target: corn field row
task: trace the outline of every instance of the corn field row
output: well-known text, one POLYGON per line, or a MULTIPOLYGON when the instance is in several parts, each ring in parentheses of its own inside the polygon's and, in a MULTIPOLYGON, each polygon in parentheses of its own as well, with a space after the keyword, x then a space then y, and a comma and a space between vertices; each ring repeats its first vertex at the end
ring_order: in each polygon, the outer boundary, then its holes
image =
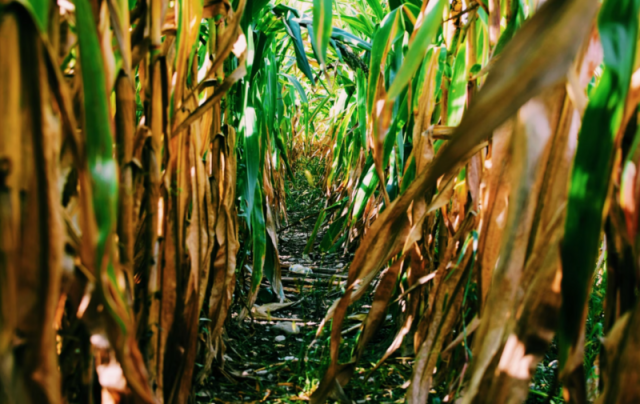
POLYGON ((0 402, 11 404, 104 403, 196 403, 195 391, 214 371, 225 367, 225 324, 249 317, 264 279, 280 304, 285 301, 277 232, 287 226, 287 183, 305 157, 321 158, 325 174, 318 178, 325 200, 303 253, 355 252, 341 296, 330 307, 316 334, 330 333, 326 365, 308 398, 311 403, 352 402, 347 385, 389 310, 394 311, 395 336, 374 368, 405 347, 412 349, 413 363, 404 403, 431 403, 437 387, 445 403, 525 403, 536 367, 551 347, 558 350, 558 380, 566 403, 640 403, 640 147, 640 61, 638 54, 640 0, 231 0, 0 0, 0 402), (590 293, 603 284, 602 341, 595 374, 584 364, 590 293), (368 295, 373 301, 351 352, 342 344, 343 325, 353 303, 368 295), (586 385, 595 376, 596 390, 586 385))

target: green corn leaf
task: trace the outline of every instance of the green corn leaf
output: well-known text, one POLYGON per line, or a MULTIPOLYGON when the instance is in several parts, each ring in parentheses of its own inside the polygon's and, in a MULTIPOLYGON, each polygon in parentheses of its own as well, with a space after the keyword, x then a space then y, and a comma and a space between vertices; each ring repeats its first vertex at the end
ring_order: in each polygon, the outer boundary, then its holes
POLYGON ((333 48, 337 56, 340 63, 344 63, 344 59, 340 50, 335 40, 331 38, 330 43, 331 47, 333 48))
POLYGON ((369 76, 367 98, 367 111, 369 116, 371 116, 381 74, 384 70, 384 66, 386 63, 386 57, 392 45, 402 32, 401 26, 402 22, 401 15, 396 8, 385 17, 381 27, 376 33, 373 41, 369 76))
POLYGON ((341 20, 348 25, 351 30, 355 32, 359 32, 371 38, 373 35, 373 27, 369 24, 367 24, 361 20, 362 15, 355 17, 343 14, 340 17, 341 20))
POLYGON ((315 34, 314 42, 315 48, 318 53, 319 61, 324 71, 326 64, 325 60, 326 53, 331 36, 332 26, 332 0, 313 0, 313 30, 315 34))
POLYGON ((488 27, 488 15, 484 8, 482 7, 477 8, 478 12, 479 21, 481 21, 485 29, 486 28, 488 27))
POLYGON ((325 252, 332 251, 334 246, 338 246, 342 243, 337 239, 342 233, 346 227, 347 221, 345 216, 340 218, 331 224, 329 228, 323 237, 321 241, 320 246, 321 251, 325 252))
POLYGON ((364 73, 360 68, 357 72, 357 86, 356 84, 357 92, 358 120, 359 131, 360 135, 360 148, 366 148, 367 136, 367 120, 366 97, 366 78, 364 73))
POLYGON ((269 0, 254 0, 247 3, 246 9, 242 16, 242 21, 241 25, 242 25, 244 31, 247 32, 247 28, 250 24, 256 20, 262 10, 269 2, 269 0))
POLYGON ((367 4, 371 7, 379 22, 380 21, 384 18, 385 14, 385 13, 379 0, 367 0, 367 4))
POLYGON ((352 221, 352 225, 360 218, 369 199, 378 185, 379 181, 372 158, 370 156, 367 163, 369 168, 365 171, 366 173, 360 183, 353 206, 352 221))
POLYGON ((300 69, 314 85, 314 77, 306 55, 303 42, 299 23, 290 17, 287 19, 283 19, 286 31, 291 38, 294 46, 294 52, 295 50, 297 64, 300 69))
POLYGON ((402 169, 404 166, 404 161, 405 163, 404 156, 404 143, 403 130, 398 130, 396 134, 396 142, 398 154, 398 177, 402 178, 402 169))
POLYGON ((296 9, 287 5, 281 3, 281 4, 276 5, 273 9, 273 10, 276 14, 277 15, 286 15, 288 11, 289 12, 290 12, 298 18, 300 18, 301 17, 300 12, 296 9))
POLYGON ((294 177, 292 169, 290 165, 289 160, 287 154, 287 149, 285 143, 283 139, 282 131, 277 129, 274 133, 274 136, 277 148, 280 150, 280 154, 284 162, 289 176, 292 181, 294 177))
POLYGON ((315 108, 309 117, 310 121, 314 120, 318 114, 331 98, 329 96, 325 96, 315 108))
POLYGON ((295 76, 283 73, 279 73, 288 79, 298 93, 299 93, 301 100, 302 103, 308 105, 308 100, 305 92, 301 84, 295 76))
POLYGON ((93 15, 92 9, 87 0, 76 0, 76 27, 78 34, 82 78, 84 85, 85 133, 87 134, 86 151, 91 179, 95 217, 98 230, 98 243, 96 251, 97 268, 101 268, 107 240, 115 222, 118 188, 117 164, 113 158, 113 145, 108 103, 109 97, 106 91, 106 82, 102 56, 93 15))
POLYGON ((267 126, 269 135, 273 132, 276 120, 278 87, 277 82, 277 67, 274 52, 270 49, 267 55, 264 59, 266 78, 265 93, 263 97, 263 104, 265 115, 265 122, 267 126))
POLYGON ((405 91, 401 98, 402 101, 396 105, 395 112, 392 119, 392 123, 390 126, 389 131, 385 137, 384 141, 383 156, 383 166, 386 167, 389 161, 390 155, 396 141, 396 135, 405 124, 408 118, 408 110, 407 105, 408 101, 408 97, 405 91))
MULTIPOLYGON (((366 35, 370 38, 372 38, 376 28, 375 27, 373 22, 369 17, 368 15, 362 14, 358 14, 357 18, 366 28, 365 32, 360 32, 366 35)), ((353 31, 355 32, 359 32, 360 31, 353 31)))
POLYGON ((605 0, 600 11, 598 26, 604 54, 605 67, 599 83, 592 96, 584 114, 573 168, 567 208, 564 239, 561 250, 563 273, 561 286, 562 302, 558 333, 559 341, 559 359, 562 367, 566 364, 570 347, 577 343, 581 331, 589 284, 594 269, 599 247, 604 208, 610 185, 614 140, 620 126, 634 64, 638 31, 638 14, 640 7, 640 0, 605 0))
POLYGON ((324 221, 326 217, 326 209, 322 210, 316 222, 312 233, 308 240, 304 250, 303 253, 304 255, 308 255, 312 250, 314 244, 317 237, 318 231, 320 230, 321 226, 324 221))
MULTIPOLYGON (((347 31, 340 28, 333 26, 331 36, 332 39, 341 41, 357 47, 364 50, 371 51, 372 49, 372 44, 362 39, 347 31)), ((313 21, 308 19, 301 19, 298 21, 300 25, 308 27, 313 25, 313 21)))
MULTIPOLYGON (((259 32, 255 47, 255 54, 252 65, 247 67, 251 67, 251 77, 249 82, 253 82, 254 77, 260 70, 264 65, 264 58, 263 56, 266 49, 270 49, 271 43, 274 37, 273 35, 267 35, 262 32, 259 32)), ((249 37, 253 37, 250 34, 249 37)))
POLYGON ((435 0, 430 2, 426 9, 423 17, 423 21, 413 39, 405 56, 404 61, 397 73, 393 82, 389 88, 387 97, 390 99, 395 99, 407 85, 418 69, 425 57, 428 47, 433 41, 442 21, 443 8, 447 4, 447 0, 435 0))
POLYGON ((415 178, 416 174, 416 166, 415 159, 412 154, 409 157, 410 160, 402 178, 401 186, 400 189, 400 193, 403 194, 406 190, 411 185, 415 178))
POLYGON ((403 12, 405 16, 405 23, 410 23, 410 24, 412 28, 413 31, 413 27, 416 22, 421 10, 421 6, 410 3, 405 3, 403 6, 403 12))
POLYGON ((512 5, 512 18, 508 21, 507 26, 500 36, 494 52, 494 56, 500 54, 506 45, 511 39, 515 33, 519 25, 518 22, 517 14, 521 11, 520 6, 520 2, 517 0, 511 1, 512 5))
MULTIPOLYGON (((400 7, 403 5, 403 1, 401 0, 389 0, 389 8, 391 9, 395 9, 400 7)), ((422 3, 422 1, 418 0, 407 0, 407 3, 413 3, 419 5, 423 4, 422 3)))
MULTIPOLYGON (((253 215, 255 201, 254 197, 256 193, 256 185, 258 181, 259 173, 260 139, 259 122, 257 112, 253 107, 247 107, 242 121, 244 128, 244 147, 246 155, 246 172, 247 176, 245 196, 247 203, 247 213, 253 215)), ((251 220, 249 224, 250 228, 253 220, 251 220)))
POLYGON ((342 159, 344 156, 344 140, 346 131, 352 115, 355 110, 355 106, 353 105, 345 111, 344 115, 340 117, 341 121, 337 130, 333 150, 334 159, 332 165, 332 169, 327 178, 327 183, 329 187, 333 180, 339 172, 342 163, 343 163, 342 159))
POLYGON ((467 82, 466 59, 466 46, 463 42, 459 49, 455 61, 452 81, 449 89, 447 126, 456 126, 460 123, 466 104, 467 82))
POLYGON ((311 44, 313 56, 317 61, 320 61, 319 52, 319 51, 317 47, 316 39, 313 27, 311 26, 307 26, 309 41, 311 44))
POLYGON ((336 40, 340 40, 346 42, 359 48, 364 50, 371 51, 372 49, 372 44, 359 38, 351 33, 342 29, 333 26, 332 33, 332 38, 336 40))
POLYGON ((263 277, 263 273, 266 255, 267 244, 266 229, 262 203, 262 194, 259 187, 255 189, 255 203, 251 214, 252 230, 252 240, 253 268, 250 292, 252 294, 256 293, 259 287, 263 277))

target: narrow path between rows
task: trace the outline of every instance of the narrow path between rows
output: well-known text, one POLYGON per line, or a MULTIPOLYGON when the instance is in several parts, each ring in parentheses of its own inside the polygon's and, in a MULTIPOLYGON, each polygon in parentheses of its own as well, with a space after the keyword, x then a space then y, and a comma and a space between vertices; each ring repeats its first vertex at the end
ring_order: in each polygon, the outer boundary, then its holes
MULTIPOLYGON (((197 393, 198 403, 284 403, 308 401, 328 364, 329 335, 330 325, 316 338, 318 327, 334 300, 343 294, 347 276, 347 268, 353 252, 345 253, 342 248, 334 252, 320 252, 320 244, 327 226, 320 231, 311 254, 307 257, 303 252, 314 227, 316 218, 313 214, 323 207, 320 190, 310 186, 304 176, 296 174, 294 182, 288 182, 287 209, 290 226, 279 232, 279 249, 285 300, 282 305, 274 298, 267 281, 263 281, 252 314, 239 323, 237 318, 243 307, 234 303, 231 321, 226 325, 226 342, 225 365, 215 373, 197 393)), ((344 391, 358 402, 394 402, 404 395, 403 386, 411 373, 409 358, 396 357, 370 375, 368 371, 383 352, 395 332, 390 320, 370 346, 370 354, 366 355, 356 375, 344 391)), ((354 345, 362 322, 371 302, 368 295, 352 307, 343 334, 344 342, 350 347, 354 345)), ((346 354, 351 349, 343 349, 346 354)))

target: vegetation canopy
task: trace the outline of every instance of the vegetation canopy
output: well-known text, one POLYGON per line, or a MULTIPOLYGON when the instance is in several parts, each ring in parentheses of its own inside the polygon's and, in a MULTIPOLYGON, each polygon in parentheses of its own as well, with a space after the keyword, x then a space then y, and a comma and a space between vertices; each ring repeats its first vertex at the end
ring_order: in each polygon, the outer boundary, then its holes
POLYGON ((0 404, 167 404, 229 402, 351 402, 460 403, 640 403, 640 59, 638 55, 640 0, 162 0, 0 0, 0 404))

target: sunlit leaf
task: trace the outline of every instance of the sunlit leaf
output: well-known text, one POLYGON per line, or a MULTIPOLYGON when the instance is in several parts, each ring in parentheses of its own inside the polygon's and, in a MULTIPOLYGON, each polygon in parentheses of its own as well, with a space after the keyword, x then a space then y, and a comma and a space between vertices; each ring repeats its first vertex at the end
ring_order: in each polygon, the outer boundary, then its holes
POLYGON ((301 34, 300 26, 298 22, 292 18, 282 19, 289 37, 291 37, 295 52, 297 64, 300 69, 313 85, 315 83, 312 71, 305 52, 301 34))
POLYGON ((319 60, 324 70, 326 53, 329 43, 329 39, 331 38, 332 24, 332 0, 314 0, 313 13, 313 30, 315 34, 315 50, 317 48, 319 60))
POLYGON ((573 168, 562 251, 563 274, 562 281, 562 294, 563 302, 559 330, 559 355, 561 366, 565 366, 569 356, 569 351, 578 341, 583 321, 588 286, 597 256, 605 201, 608 194, 611 175, 614 142, 621 122, 634 64, 638 26, 637 16, 640 5, 640 1, 628 0, 621 3, 607 0, 603 4, 598 20, 598 25, 604 52, 604 69, 601 79, 590 100, 583 121, 573 168))

